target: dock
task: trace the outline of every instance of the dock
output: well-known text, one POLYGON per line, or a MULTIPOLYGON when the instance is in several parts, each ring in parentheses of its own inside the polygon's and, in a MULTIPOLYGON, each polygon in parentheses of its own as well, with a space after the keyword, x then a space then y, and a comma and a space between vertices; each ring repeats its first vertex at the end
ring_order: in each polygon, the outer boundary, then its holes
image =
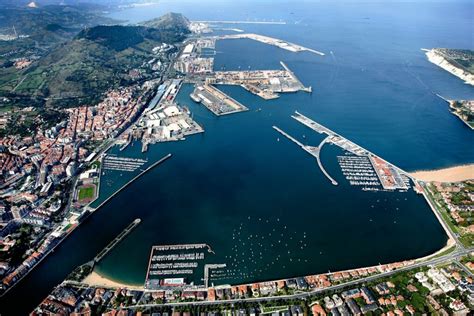
POLYGON ((118 190, 116 191, 99 205, 99 206, 93 209, 93 211, 97 210, 108 202, 114 197, 131 184, 147 172, 165 161, 171 157, 173 155, 170 153, 165 156, 151 165, 124 185, 118 190))
POLYGON ((327 141, 327 137, 322 141, 318 147, 305 145, 300 142, 293 137, 282 130, 276 126, 273 126, 274 129, 302 148, 304 150, 311 155, 316 158, 319 167, 323 173, 330 181, 334 186, 338 185, 337 181, 333 179, 325 169, 322 164, 321 160, 320 159, 320 151, 322 147, 327 141))
POLYGON ((113 240, 100 252, 94 257, 94 263, 98 263, 101 260, 119 243, 135 228, 140 224, 141 220, 142 219, 138 218, 131 223, 113 240))

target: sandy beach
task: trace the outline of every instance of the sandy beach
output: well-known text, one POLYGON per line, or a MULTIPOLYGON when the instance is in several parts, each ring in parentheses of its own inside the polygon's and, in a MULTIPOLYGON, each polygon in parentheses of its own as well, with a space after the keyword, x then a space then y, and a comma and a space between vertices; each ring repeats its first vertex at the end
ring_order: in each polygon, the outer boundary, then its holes
POLYGON ((125 288, 132 289, 143 290, 143 286, 127 284, 121 283, 107 278, 94 271, 84 279, 83 282, 92 286, 101 286, 109 288, 125 288))
POLYGON ((464 165, 452 167, 444 169, 435 170, 417 171, 410 173, 410 175, 419 180, 426 181, 449 182, 456 182, 474 179, 474 164, 470 164, 468 165, 464 165))

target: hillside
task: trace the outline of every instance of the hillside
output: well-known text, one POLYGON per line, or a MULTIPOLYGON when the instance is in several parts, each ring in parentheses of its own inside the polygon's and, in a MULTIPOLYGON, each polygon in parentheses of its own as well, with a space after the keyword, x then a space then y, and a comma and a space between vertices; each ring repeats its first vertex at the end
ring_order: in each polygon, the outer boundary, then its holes
POLYGON ((188 29, 190 22, 188 19, 181 14, 177 13, 170 12, 158 18, 147 21, 143 23, 144 26, 149 27, 156 28, 164 30, 171 30, 175 31, 177 30, 188 29))
POLYGON ((12 27, 14 26, 18 34, 24 35, 33 36, 46 30, 48 25, 55 24, 69 30, 77 32, 86 27, 101 24, 114 22, 112 20, 102 16, 102 7, 83 4, 74 6, 68 5, 55 5, 41 6, 37 8, 20 7, 12 6, 0 6, 0 28, 5 32, 12 32, 12 27))
POLYGON ((155 27, 139 26, 102 25, 84 29, 70 41, 59 45, 24 71, 20 77, 5 83, 0 87, 0 96, 5 96, 18 105, 22 105, 26 103, 30 105, 67 106, 97 102, 107 90, 122 85, 128 85, 138 80, 144 80, 161 75, 149 67, 149 60, 159 57, 153 53, 152 49, 162 43, 174 44, 183 40, 188 31, 187 27, 181 22, 185 19, 179 15, 167 16, 165 21, 155 27))

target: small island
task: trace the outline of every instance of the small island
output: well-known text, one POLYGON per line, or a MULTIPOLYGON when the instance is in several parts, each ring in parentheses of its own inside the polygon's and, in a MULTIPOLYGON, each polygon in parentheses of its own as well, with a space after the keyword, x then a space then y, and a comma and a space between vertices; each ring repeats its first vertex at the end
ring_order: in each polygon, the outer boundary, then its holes
POLYGON ((464 80, 466 84, 474 85, 474 51, 470 50, 456 49, 439 48, 435 48, 430 50, 422 49, 425 51, 429 61, 435 64, 454 75, 464 80))

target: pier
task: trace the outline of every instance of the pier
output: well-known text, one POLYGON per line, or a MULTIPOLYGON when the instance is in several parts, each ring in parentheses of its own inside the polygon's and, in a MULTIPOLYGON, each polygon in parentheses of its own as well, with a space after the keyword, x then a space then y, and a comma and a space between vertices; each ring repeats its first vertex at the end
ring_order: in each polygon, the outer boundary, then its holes
POLYGON ((119 193, 147 172, 168 159, 173 155, 170 153, 165 156, 151 165, 124 185, 105 200, 97 207, 92 209, 94 210, 93 211, 97 210, 108 202, 119 193))
POLYGON ((208 288, 209 278, 209 270, 214 269, 225 268, 226 266, 226 264, 206 264, 204 267, 204 284, 205 288, 208 288))
POLYGON ((141 220, 140 218, 137 218, 124 229, 116 238, 112 241, 99 253, 93 259, 94 263, 98 263, 101 260, 119 243, 139 224, 140 224, 141 220))
POLYGON ((273 128, 287 138, 295 143, 308 153, 311 155, 316 158, 319 167, 323 173, 330 181, 334 186, 338 185, 337 181, 332 178, 329 174, 324 168, 320 159, 320 151, 322 147, 326 142, 328 137, 327 137, 321 142, 319 147, 312 146, 308 146, 303 144, 290 135, 285 132, 276 126, 273 126, 273 128))

